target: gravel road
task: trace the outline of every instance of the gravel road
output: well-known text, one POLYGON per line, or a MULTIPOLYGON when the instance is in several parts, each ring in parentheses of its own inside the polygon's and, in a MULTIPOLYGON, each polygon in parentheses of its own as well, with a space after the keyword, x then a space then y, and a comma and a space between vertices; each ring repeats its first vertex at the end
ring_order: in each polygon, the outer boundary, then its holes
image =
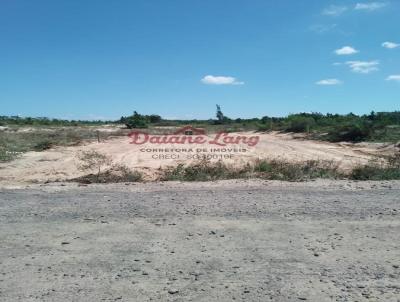
POLYGON ((0 301, 235 301, 400 301, 400 182, 373 182, 321 181, 306 183, 265 182, 255 181, 229 181, 213 183, 156 183, 129 185, 91 185, 79 188, 76 184, 35 186, 21 189, 0 189, 0 301))

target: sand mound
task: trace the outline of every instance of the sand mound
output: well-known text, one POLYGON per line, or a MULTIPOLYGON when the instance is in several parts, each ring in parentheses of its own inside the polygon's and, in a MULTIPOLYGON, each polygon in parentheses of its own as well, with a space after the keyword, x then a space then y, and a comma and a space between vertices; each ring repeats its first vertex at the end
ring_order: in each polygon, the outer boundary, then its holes
POLYGON ((277 159, 277 158, 295 162, 310 160, 321 160, 334 161, 343 169, 348 169, 356 165, 365 163, 376 155, 389 154, 394 151, 394 146, 366 143, 359 144, 341 143, 337 144, 296 138, 291 134, 269 133, 249 133, 237 133, 231 135, 260 135, 260 141, 256 146, 250 147, 245 144, 223 147, 206 145, 201 147, 188 144, 175 145, 156 145, 147 143, 142 145, 130 144, 130 137, 119 137, 100 142, 95 142, 80 146, 58 147, 43 152, 28 152, 12 162, 0 164, 0 183, 7 183, 59 181, 75 178, 86 174, 78 170, 77 165, 79 161, 76 156, 82 151, 94 150, 112 157, 114 163, 125 165, 130 168, 141 170, 149 180, 156 178, 159 168, 184 163, 190 163, 203 154, 208 154, 216 160, 222 157, 227 164, 238 165, 261 158, 277 159), (197 148, 207 149, 207 152, 198 152, 197 148), (211 148, 218 149, 214 152, 210 152, 211 148))

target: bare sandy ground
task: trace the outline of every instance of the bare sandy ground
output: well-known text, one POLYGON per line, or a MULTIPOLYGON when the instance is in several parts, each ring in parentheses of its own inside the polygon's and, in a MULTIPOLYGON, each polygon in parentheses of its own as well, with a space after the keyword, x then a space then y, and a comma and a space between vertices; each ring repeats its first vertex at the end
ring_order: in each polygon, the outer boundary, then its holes
POLYGON ((205 301, 271 301, 284 302, 311 301, 315 302, 334 301, 344 302, 367 301, 398 302, 400 298, 400 224, 400 181, 364 182, 319 180, 305 183, 294 183, 254 180, 233 180, 205 183, 159 183, 79 186, 71 183, 42 185, 34 184, 24 189, 0 190, 0 301, 10 302, 25 301, 61 302, 66 301, 205 301))
MULTIPOLYGON (((89 143, 81 146, 59 147, 40 152, 28 152, 12 162, 0 164, 0 183, 7 184, 54 181, 61 181, 77 177, 85 174, 77 169, 77 154, 81 151, 94 150, 112 157, 114 163, 126 165, 131 168, 143 171, 148 179, 154 179, 157 175, 157 170, 161 167, 194 161, 193 154, 206 154, 203 152, 199 153, 182 151, 182 149, 196 149, 200 147, 188 144, 178 145, 168 145, 158 146, 150 144, 138 145, 130 144, 131 140, 127 137, 116 137, 105 141, 89 143), (160 152, 153 149, 177 149, 181 150, 177 152, 160 152), (164 158, 169 156, 180 158, 164 158)), ((344 170, 359 164, 364 164, 376 155, 389 154, 394 151, 393 145, 375 144, 354 144, 344 143, 338 144, 294 138, 292 134, 266 133, 234 133, 231 135, 260 135, 260 141, 257 146, 250 147, 242 143, 234 147, 200 146, 209 150, 205 153, 210 154, 209 149, 213 148, 226 149, 211 153, 215 156, 231 154, 232 158, 223 158, 226 163, 234 165, 240 165, 256 159, 270 158, 279 158, 291 161, 320 160, 334 161, 344 170), (247 150, 238 152, 237 149, 247 150)))

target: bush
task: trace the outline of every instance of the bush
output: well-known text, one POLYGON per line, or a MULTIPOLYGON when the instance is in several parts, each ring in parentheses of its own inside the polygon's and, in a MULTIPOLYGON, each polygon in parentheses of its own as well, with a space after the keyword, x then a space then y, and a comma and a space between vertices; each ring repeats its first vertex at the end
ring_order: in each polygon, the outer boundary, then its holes
POLYGON ((372 165, 367 165, 365 166, 360 166, 353 169, 351 175, 350 173, 350 178, 354 180, 391 180, 395 179, 399 180, 400 178, 400 170, 397 168, 379 167, 372 165))
POLYGON ((347 142, 358 142, 363 141, 370 137, 372 133, 372 128, 367 125, 353 124, 355 125, 351 125, 339 126, 337 127, 333 130, 328 133, 327 138, 329 141, 334 142, 346 141, 347 142))
POLYGON ((273 180, 298 181, 320 178, 335 178, 342 177, 342 175, 338 170, 337 165, 330 161, 320 161, 312 160, 300 163, 293 163, 281 160, 270 160, 272 161, 262 160, 256 163, 254 171, 257 172, 261 172, 260 175, 263 178, 273 180))
POLYGON ((266 160, 257 160, 254 166, 254 171, 257 172, 270 172, 272 169, 271 163, 266 160))
POLYGON ((400 154, 398 153, 394 155, 387 158, 387 162, 371 161, 366 165, 361 165, 353 169, 350 175, 350 178, 356 180, 387 180, 400 179, 400 154))
POLYGON ((5 150, 1 148, 0 149, 0 162, 5 162, 13 160, 15 158, 15 154, 12 153, 12 152, 5 150))
POLYGON ((314 118, 310 117, 294 115, 288 117, 288 121, 289 125, 287 126, 286 131, 291 132, 309 132, 311 128, 315 125, 315 121, 314 118))
POLYGON ((272 130, 271 127, 271 125, 269 124, 262 124, 258 123, 257 126, 257 131, 261 132, 265 132, 271 130, 272 130))
POLYGON ((79 161, 78 168, 81 171, 89 171, 96 172, 97 178, 98 181, 103 168, 106 168, 111 165, 112 161, 110 157, 108 156, 93 150, 89 150, 91 151, 82 151, 78 156, 79 161))
POLYGON ((50 149, 53 145, 53 143, 49 140, 43 140, 45 141, 40 141, 40 142, 34 145, 34 150, 37 151, 42 151, 50 149))

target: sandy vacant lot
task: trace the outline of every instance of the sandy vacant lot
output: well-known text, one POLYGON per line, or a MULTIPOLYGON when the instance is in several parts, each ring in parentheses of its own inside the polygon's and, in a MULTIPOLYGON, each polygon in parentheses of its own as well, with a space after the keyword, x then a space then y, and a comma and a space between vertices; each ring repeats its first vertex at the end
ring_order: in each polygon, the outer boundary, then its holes
POLYGON ((57 147, 43 152, 31 152, 24 154, 19 158, 9 163, 0 164, 0 183, 42 182, 71 179, 84 174, 77 169, 77 153, 83 150, 95 150, 113 158, 114 163, 122 164, 134 169, 138 169, 144 172, 148 179, 154 179, 157 175, 157 169, 170 165, 175 165, 180 162, 187 163, 194 159, 187 159, 195 154, 210 154, 217 156, 224 154, 231 154, 233 158, 223 159, 227 164, 238 165, 260 158, 282 158, 290 161, 319 160, 333 161, 339 164, 341 168, 346 169, 358 164, 364 164, 374 156, 393 153, 395 149, 394 145, 376 144, 352 144, 344 143, 338 144, 294 138, 292 134, 266 133, 251 133, 233 133, 229 135, 260 136, 260 141, 256 146, 250 147, 244 144, 240 144, 234 147, 230 146, 224 147, 206 145, 196 146, 187 144, 179 145, 166 145, 160 146, 152 144, 136 145, 130 144, 129 137, 119 137, 99 142, 88 143, 82 146, 64 147, 57 147), (190 149, 205 148, 209 152, 185 152, 181 149, 190 149), (181 152, 164 152, 154 151, 154 149, 173 149, 179 148, 181 152), (211 148, 225 149, 226 150, 209 153, 211 148), (180 158, 165 159, 165 157, 174 155, 180 158), (245 152, 237 152, 238 149, 245 149, 245 152))
POLYGON ((154 183, 130 185, 91 185, 79 188, 76 184, 38 186, 17 190, 1 190, 0 198, 0 301, 12 302, 21 301, 202 301, 370 301, 398 302, 400 298, 400 182, 374 182, 320 181, 304 183, 291 183, 254 181, 225 181, 210 183, 154 183))

